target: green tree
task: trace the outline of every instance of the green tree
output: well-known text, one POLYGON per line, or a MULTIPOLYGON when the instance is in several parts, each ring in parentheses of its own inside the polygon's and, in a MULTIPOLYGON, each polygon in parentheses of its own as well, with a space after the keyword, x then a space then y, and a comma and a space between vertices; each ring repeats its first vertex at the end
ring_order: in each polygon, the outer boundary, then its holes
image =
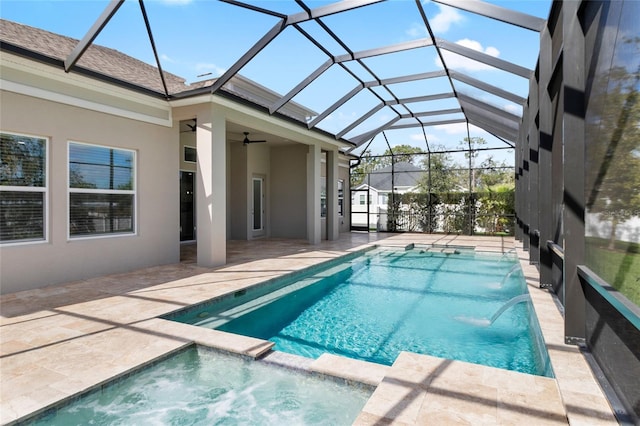
POLYGON ((440 146, 435 146, 432 152, 425 157, 420 165, 427 172, 420 183, 420 187, 423 192, 432 193, 442 193, 451 192, 455 190, 457 183, 451 171, 454 167, 453 161, 450 154, 437 151, 444 151, 444 147, 440 146))
POLYGON ((488 156, 478 167, 476 177, 479 190, 484 190, 502 184, 510 184, 515 186, 515 179, 513 167, 508 166, 505 161, 499 162, 495 161, 492 156, 488 156))
POLYGON ((478 149, 487 144, 486 140, 480 137, 466 137, 458 143, 459 147, 466 150, 465 157, 468 161, 468 164, 463 166, 469 169, 469 180, 467 183, 473 192, 475 190, 476 186, 477 175, 476 164, 479 153, 478 149))
POLYGON ((592 140, 588 145, 588 157, 591 162, 588 166, 587 187, 589 191, 587 202, 587 210, 599 214, 601 219, 610 223, 609 249, 614 249, 617 229, 620 224, 634 217, 640 216, 640 96, 639 92, 640 68, 634 73, 628 73, 622 66, 611 70, 609 79, 601 82, 604 87, 596 87, 597 95, 603 97, 603 107, 596 123, 589 122, 591 134, 598 134, 598 141, 592 140))
POLYGON ((479 226, 483 227, 488 233, 507 232, 513 232, 512 218, 515 213, 515 186, 511 183, 499 183, 490 186, 484 191, 478 194, 478 216, 477 221, 479 226))
POLYGON ((45 168, 45 141, 41 139, 24 136, 2 133, 0 136, 0 184, 10 186, 29 186, 40 187, 44 186, 45 168))
POLYGON ((380 158, 372 155, 370 150, 365 150, 358 159, 351 164, 350 173, 350 180, 351 188, 355 188, 364 182, 368 174, 374 170, 380 168, 380 158))
POLYGON ((380 168, 389 166, 393 163, 406 162, 417 166, 418 161, 415 159, 421 156, 416 154, 423 154, 424 152, 421 148, 405 144, 395 145, 392 149, 387 148, 381 157, 380 168))

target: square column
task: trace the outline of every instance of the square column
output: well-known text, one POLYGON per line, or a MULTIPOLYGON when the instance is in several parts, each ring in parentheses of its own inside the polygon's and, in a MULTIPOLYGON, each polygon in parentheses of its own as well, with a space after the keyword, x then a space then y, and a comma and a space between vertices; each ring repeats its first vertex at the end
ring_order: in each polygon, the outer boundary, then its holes
POLYGON ((327 151, 326 154, 327 174, 326 178, 327 190, 327 240, 337 240, 339 237, 339 226, 338 203, 338 151, 327 151))
POLYGON ((310 244, 319 244, 321 240, 321 151, 319 146, 314 145, 310 145, 307 157, 307 239, 310 244))
POLYGON ((578 265, 584 265, 585 223, 585 125, 584 118, 585 104, 584 98, 586 77, 585 72, 585 56, 584 35, 579 16, 580 2, 562 2, 562 41, 563 51, 561 96, 562 100, 562 133, 564 145, 564 166, 563 221, 565 261, 564 259, 565 344, 582 344, 585 339, 585 298, 578 274, 578 265))
POLYGON ((225 115, 210 107, 198 112, 196 137, 197 153, 196 221, 197 225, 197 265, 205 267, 212 267, 226 264, 226 214, 227 208, 226 185, 226 134, 225 115))

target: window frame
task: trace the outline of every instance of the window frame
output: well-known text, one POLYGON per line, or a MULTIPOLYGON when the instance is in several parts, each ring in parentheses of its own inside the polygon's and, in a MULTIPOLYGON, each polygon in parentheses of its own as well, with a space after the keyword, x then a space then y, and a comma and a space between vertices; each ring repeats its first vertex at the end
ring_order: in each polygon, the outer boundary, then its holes
POLYGON ((6 134, 44 140, 45 145, 44 154, 44 186, 40 187, 26 186, 0 185, 0 191, 9 192, 37 192, 42 193, 43 199, 43 227, 42 238, 32 238, 0 242, 1 247, 49 243, 50 237, 49 227, 50 219, 50 205, 49 201, 50 171, 50 137, 44 136, 10 131, 0 130, 0 134, 6 134))
POLYGON ((345 180, 343 179, 338 179, 337 201, 338 203, 338 216, 340 217, 344 217, 344 188, 345 180))
POLYGON ((320 201, 320 210, 321 212, 320 217, 324 219, 327 217, 328 210, 327 199, 327 180, 326 176, 321 176, 320 201))
POLYGON ((183 147, 183 162, 191 164, 197 164, 197 148, 193 146, 185 145, 183 147), (193 162, 192 160, 187 160, 187 151, 189 150, 193 150, 194 158, 193 162))
POLYGON ((66 222, 67 230, 67 241, 72 241, 92 239, 117 238, 137 236, 139 227, 138 220, 139 216, 137 176, 138 172, 138 154, 137 150, 110 145, 84 142, 73 140, 67 140, 66 168, 67 206, 66 222), (133 155, 132 168, 132 190, 97 189, 83 188, 71 188, 70 157, 70 149, 72 144, 124 151, 129 152, 133 155), (118 232, 91 234, 72 235, 70 222, 71 210, 71 193, 82 194, 115 194, 124 195, 128 194, 133 195, 132 208, 132 224, 133 230, 130 232, 118 232))

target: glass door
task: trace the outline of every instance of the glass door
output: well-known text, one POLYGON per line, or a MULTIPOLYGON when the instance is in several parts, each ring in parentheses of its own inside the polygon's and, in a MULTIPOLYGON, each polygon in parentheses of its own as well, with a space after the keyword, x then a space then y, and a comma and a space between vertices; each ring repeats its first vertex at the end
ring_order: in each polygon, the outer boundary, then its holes
POLYGON ((196 239, 195 216, 195 200, 194 193, 195 189, 194 184, 195 172, 190 172, 180 171, 180 241, 191 241, 196 239))
POLYGON ((264 178, 260 177, 253 177, 252 182, 253 191, 252 198, 252 227, 254 236, 258 236, 263 234, 264 226, 264 212, 265 208, 264 204, 264 178))

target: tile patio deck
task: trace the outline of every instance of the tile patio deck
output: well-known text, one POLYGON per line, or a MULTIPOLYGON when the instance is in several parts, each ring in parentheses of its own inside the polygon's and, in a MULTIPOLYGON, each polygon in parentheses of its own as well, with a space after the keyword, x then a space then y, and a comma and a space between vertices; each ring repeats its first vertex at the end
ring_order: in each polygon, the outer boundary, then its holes
MULTIPOLYGON (((303 241, 279 240, 229 241, 227 249, 228 264, 219 268, 202 268, 195 265, 193 246, 183 246, 184 257, 181 263, 161 266, 0 296, 0 424, 14 424, 89 389, 94 388, 184 346, 196 343, 257 357, 269 350, 272 343, 159 319, 160 315, 337 257, 349 251, 374 243, 403 246, 411 242, 475 246, 480 250, 503 252, 519 245, 511 238, 404 234, 400 235, 352 233, 341 235, 339 240, 312 246, 303 241)), ((552 379, 403 352, 392 366, 382 366, 326 354, 308 364, 311 370, 378 386, 354 424, 360 425, 485 424, 617 424, 609 406, 583 357, 576 347, 564 345, 562 333, 562 318, 549 293, 537 287, 537 268, 528 264, 527 252, 517 250, 547 345, 556 377, 552 379)))

